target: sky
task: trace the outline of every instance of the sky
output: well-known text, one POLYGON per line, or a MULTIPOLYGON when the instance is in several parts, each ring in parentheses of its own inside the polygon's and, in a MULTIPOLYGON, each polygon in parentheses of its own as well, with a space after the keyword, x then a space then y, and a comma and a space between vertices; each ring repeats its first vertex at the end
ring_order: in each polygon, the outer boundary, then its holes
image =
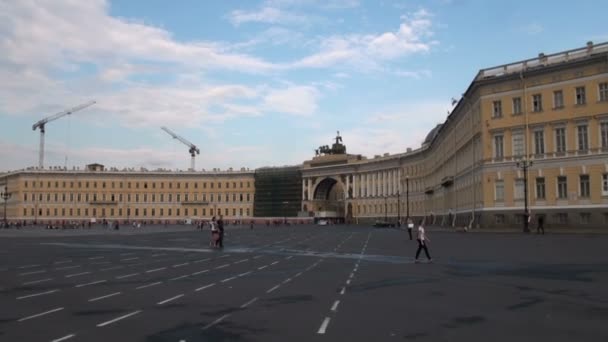
POLYGON ((604 24, 608 6, 607 1, 522 1, 432 0, 420 1, 358 0, 264 0, 260 1, 60 0, 0 1, 0 172, 38 165, 39 132, 30 128, 38 120, 94 99, 96 104, 46 125, 45 166, 80 167, 95 162, 116 168, 187 169, 191 163, 188 148, 159 128, 164 125, 198 146, 201 152, 196 161, 196 170, 255 168, 265 166, 297 165, 313 157, 317 146, 330 145, 339 130, 349 153, 372 157, 377 154, 405 152, 408 147, 418 148, 429 130, 446 119, 453 98, 459 98, 480 69, 584 46, 587 41, 608 42, 608 27, 604 24))

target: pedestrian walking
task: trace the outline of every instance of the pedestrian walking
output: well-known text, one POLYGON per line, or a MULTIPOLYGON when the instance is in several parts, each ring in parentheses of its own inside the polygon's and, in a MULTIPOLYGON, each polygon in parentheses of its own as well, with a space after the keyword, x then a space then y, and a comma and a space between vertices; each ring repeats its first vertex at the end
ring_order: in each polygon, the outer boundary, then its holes
POLYGON ((407 221, 407 228, 409 236, 409 239, 412 240, 412 232, 414 225, 414 224, 411 218, 408 218, 407 221))
POLYGON ((211 240, 210 245, 213 247, 218 247, 219 236, 219 232, 215 216, 213 216, 211 222, 210 221, 211 233, 211 240))
POLYGON ((422 221, 421 221, 419 226, 418 229, 418 235, 417 239, 418 243, 418 247, 415 258, 415 262, 418 262, 419 255, 422 250, 424 250, 427 258, 429 262, 432 262, 432 259, 429 253, 427 243, 431 241, 430 240, 426 235, 424 227, 422 221))
POLYGON ((544 217, 541 215, 538 216, 537 234, 541 234, 541 231, 543 236, 545 232, 544 227, 544 217))

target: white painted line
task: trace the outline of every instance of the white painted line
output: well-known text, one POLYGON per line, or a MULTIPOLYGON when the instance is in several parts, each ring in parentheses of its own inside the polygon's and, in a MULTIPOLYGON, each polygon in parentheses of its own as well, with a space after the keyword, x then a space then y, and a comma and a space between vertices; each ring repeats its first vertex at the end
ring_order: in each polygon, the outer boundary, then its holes
POLYGON ((330 317, 326 317, 322 323, 317 333, 320 334, 325 334, 327 327, 328 326, 330 321, 330 317))
POLYGON ((233 263, 233 264, 237 264, 248 261, 249 259, 248 257, 247 259, 243 259, 233 263))
POLYGON ((265 266, 258 267, 258 270, 260 270, 264 269, 268 267, 268 265, 263 265, 265 266))
POLYGON ((152 283, 145 285, 137 287, 135 288, 138 289, 142 289, 158 285, 162 283, 163 282, 154 282, 156 283, 152 283))
POLYGON ((282 282, 284 284, 292 280, 292 278, 288 278, 282 282))
POLYGON ((185 278, 191 275, 183 275, 181 276, 169 279, 169 281, 173 281, 185 278))
POLYGON ((50 342, 59 342, 67 340, 77 335, 74 334, 70 334, 68 335, 67 335, 63 337, 56 339, 55 339, 50 342))
POLYGON ((71 260, 65 260, 63 261, 55 261, 54 264, 60 264, 69 263, 73 261, 71 260))
POLYGON ((79 267, 82 267, 79 265, 76 265, 72 266, 68 266, 57 268, 54 269, 56 270, 64 270, 71 269, 79 267))
POLYGON ((204 273, 205 273, 210 271, 207 269, 205 270, 204 270, 192 273, 191 275, 193 276, 204 273))
POLYGON ((211 259, 209 258, 205 258, 207 259, 204 259, 193 261, 193 263, 198 263, 208 261, 211 259))
POLYGON ((142 311, 140 310, 133 312, 119 317, 109 321, 98 324, 97 323, 97 327, 103 327, 121 320, 132 316, 140 313, 142 311))
POLYGON ((229 254, 225 254, 227 255, 223 255, 219 257, 218 258, 218 259, 221 258, 232 256, 229 254))
POLYGON ((105 258, 105 256, 99 256, 97 257, 90 257, 87 259, 92 260, 96 260, 105 258))
POLYGON ((48 271, 45 270, 42 270, 38 271, 34 271, 22 273, 18 274, 18 276, 24 276, 28 275, 44 273, 48 271))
POLYGON ((94 302, 103 299, 115 296, 121 294, 121 292, 116 292, 111 294, 110 294, 99 297, 93 298, 88 300, 88 302, 94 302))
POLYGON ((215 284, 216 283, 213 283, 206 285, 199 288, 195 289, 195 292, 201 291, 210 287, 214 286, 215 284))
POLYGON ((350 285, 351 281, 351 279, 348 279, 346 282, 347 285, 350 285))
POLYGON ((259 297, 256 297, 251 300, 247 302, 240 306, 240 308, 244 308, 252 304, 259 299, 257 298, 259 297))
POLYGON ((298 276, 302 275, 302 272, 297 273, 294 277, 295 278, 296 277, 300 277, 298 276))
POLYGON ((180 267, 184 266, 189 265, 189 262, 185 262, 187 263, 178 264, 171 266, 174 268, 180 267))
POLYGON ((285 258, 285 260, 289 260, 293 258, 293 256, 289 256, 285 258))
POLYGON ((226 264, 219 266, 214 269, 219 269, 224 268, 230 266, 230 264, 226 264))
POLYGON ((42 266, 39 264, 31 264, 33 265, 28 265, 17 267, 17 269, 25 269, 37 267, 42 266))
POLYGON ((281 284, 279 284, 266 291, 266 293, 270 293, 279 288, 281 284))
POLYGON ((343 287, 341 291, 340 290, 340 295, 344 295, 346 288, 347 287, 343 287))
POLYGON ((92 265, 100 265, 109 264, 112 262, 108 261, 104 261, 100 262, 94 262, 90 264, 92 265))
POLYGON ((100 271, 105 271, 117 269, 124 268, 124 266, 116 266, 112 267, 100 269, 100 271))
POLYGON ((29 285, 39 283, 46 282, 54 279, 52 278, 44 278, 46 279, 42 279, 28 282, 26 282, 21 285, 29 285))
POLYGON ((19 319, 18 322, 20 322, 35 318, 42 316, 59 311, 63 310, 65 308, 61 307, 59 308, 57 308, 44 312, 30 316, 19 319))
POLYGON ((280 262, 278 261, 274 261, 276 262, 273 262, 269 265, 274 265, 280 262))
POLYGON ((157 303, 157 305, 162 305, 172 301, 176 299, 180 298, 184 296, 184 294, 180 294, 180 295, 175 296, 171 298, 165 300, 157 303))
POLYGON ((232 276, 234 277, 227 278, 220 281, 222 283, 224 283, 235 279, 239 276, 232 276))
POLYGON ((249 272, 245 272, 238 275, 238 277, 242 277, 252 273, 252 271, 247 271, 249 272))
POLYGON ((156 257, 166 255, 166 253, 158 253, 160 254, 154 254, 150 256, 152 257, 156 257))
POLYGON ((84 272, 73 274, 67 275, 64 277, 69 278, 74 277, 82 275, 90 274, 91 272, 86 271, 88 272, 84 272))
POLYGON ((336 300, 332 306, 331 308, 332 309, 330 310, 335 312, 336 311, 338 306, 340 302, 340 300, 336 300))
POLYGON ((35 297, 48 294, 54 293, 60 291, 59 289, 55 289, 53 290, 52 290, 44 292, 34 294, 18 297, 15 299, 19 300, 34 297, 35 297))
POLYGON ((209 324, 202 328, 202 330, 205 330, 219 323, 225 319, 230 316, 230 314, 226 314, 222 316, 209 324))
POLYGON ((150 270, 148 270, 144 273, 151 273, 163 270, 167 269, 165 268, 167 267, 163 267, 159 268, 150 270))
POLYGON ((107 282, 107 280, 98 280, 100 281, 95 281, 88 283, 83 284, 79 284, 74 287, 78 288, 93 285, 107 282))
POLYGON ((122 259, 119 261, 127 261, 139 259, 139 257, 134 257, 130 258, 122 259))
POLYGON ((353 278, 354 274, 355 273, 350 272, 352 273, 349 275, 349 278, 353 278))
POLYGON ((262 257, 264 255, 257 255, 259 256, 254 256, 253 259, 257 259, 262 257))
POLYGON ((122 279, 131 277, 137 275, 139 275, 139 273, 133 273, 129 274, 120 276, 117 276, 116 279, 122 279))

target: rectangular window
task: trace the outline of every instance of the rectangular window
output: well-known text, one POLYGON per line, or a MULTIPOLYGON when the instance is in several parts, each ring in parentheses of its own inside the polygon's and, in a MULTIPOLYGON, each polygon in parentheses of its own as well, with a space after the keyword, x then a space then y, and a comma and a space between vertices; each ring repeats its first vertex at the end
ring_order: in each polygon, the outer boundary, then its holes
POLYGON ((580 223, 583 224, 590 224, 591 222, 591 213, 580 213, 580 223))
POLYGON ((185 182, 185 189, 188 189, 189 185, 189 183, 187 182, 185 182))
POLYGON ((586 152, 588 149, 588 126, 586 125, 580 125, 578 126, 577 127, 577 131, 578 151, 581 152, 586 152))
POLYGON ((249 216, 250 216, 250 208, 246 208, 246 215, 249 216))
POLYGON ((227 208, 225 208, 225 216, 228 216, 229 214, 229 209, 227 208))
POLYGON ((512 135, 513 151, 513 156, 523 156, 524 154, 524 136, 523 131, 514 131, 512 135))
POLYGON ((236 216, 236 208, 233 208, 232 215, 235 216, 236 216))
POLYGON ((495 135, 494 138, 494 157, 497 159, 502 159, 504 156, 503 139, 503 135, 495 135))
POLYGON ((493 101, 493 107, 492 118, 501 118, 502 116, 502 108, 501 101, 499 100, 497 101, 493 101))
POLYGON ((598 85, 599 97, 599 101, 608 101, 608 82, 603 82, 598 85))
POLYGON ((536 131, 534 131, 535 153, 538 157, 544 155, 545 151, 544 142, 544 131, 540 130, 536 131))
POLYGON ((590 184, 589 175, 581 175, 579 176, 580 184, 580 197, 585 198, 589 198, 590 196, 590 184))
POLYGON ((542 95, 540 94, 534 94, 532 97, 532 107, 533 105, 532 111, 535 112, 540 112, 543 110, 542 101, 542 95))
POLYGON ((218 184, 217 188, 220 189, 221 189, 222 185, 221 187, 221 182, 218 182, 218 184))
POLYGON ((522 179, 516 179, 514 185, 514 199, 517 200, 523 200, 524 198, 524 180, 522 179))
POLYGON ((561 199, 566 199, 567 197, 567 177, 565 176, 558 176, 557 178, 558 194, 558 198, 561 199))
POLYGON ((561 127, 554 130, 555 134, 555 152, 558 153, 565 153, 567 148, 566 141, 566 129, 565 127, 561 127))
POLYGON ((497 180, 495 184, 495 200, 498 201, 504 201, 504 181, 500 180, 497 180))
POLYGON ((512 113, 513 115, 517 115, 522 114, 522 102, 520 97, 514 97, 516 98, 512 98, 512 113))
POLYGON ((177 208, 176 211, 176 216, 180 216, 180 208, 177 208))
POLYGON ((602 195, 604 196, 608 196, 608 173, 606 173, 602 175, 602 195))
POLYGON ((563 92, 562 90, 558 90, 553 92, 554 108, 557 109, 562 108, 564 107, 563 92))
POLYGON ((543 177, 537 177, 536 180, 536 198, 539 199, 544 200, 545 198, 545 178, 543 177))
POLYGON ((586 102, 585 86, 581 87, 576 87, 575 90, 575 94, 576 104, 579 105, 584 105, 586 102))
POLYGON ((608 148, 608 122, 602 122, 600 123, 600 127, 601 145, 602 149, 607 150, 608 148))
POLYGON ((225 186, 227 190, 228 189, 230 188, 230 183, 228 182, 227 181, 225 186))
POLYGON ((184 216, 188 216, 188 208, 185 208, 184 211, 184 216))

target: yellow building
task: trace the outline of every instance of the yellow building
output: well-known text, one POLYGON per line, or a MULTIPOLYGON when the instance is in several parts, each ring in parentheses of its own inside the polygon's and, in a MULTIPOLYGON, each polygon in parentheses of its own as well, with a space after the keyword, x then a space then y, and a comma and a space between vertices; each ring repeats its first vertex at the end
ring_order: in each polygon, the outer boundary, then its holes
POLYGON ((51 170, 37 170, 33 169, 5 174, 0 179, 0 189, 7 188, 11 196, 7 203, 7 217, 13 221, 21 220, 41 222, 54 222, 92 220, 144 221, 154 223, 209 219, 213 216, 223 215, 227 220, 237 220, 252 216, 254 196, 254 171, 181 172, 161 171, 132 171, 104 170, 103 165, 93 164, 83 171, 51 170))

